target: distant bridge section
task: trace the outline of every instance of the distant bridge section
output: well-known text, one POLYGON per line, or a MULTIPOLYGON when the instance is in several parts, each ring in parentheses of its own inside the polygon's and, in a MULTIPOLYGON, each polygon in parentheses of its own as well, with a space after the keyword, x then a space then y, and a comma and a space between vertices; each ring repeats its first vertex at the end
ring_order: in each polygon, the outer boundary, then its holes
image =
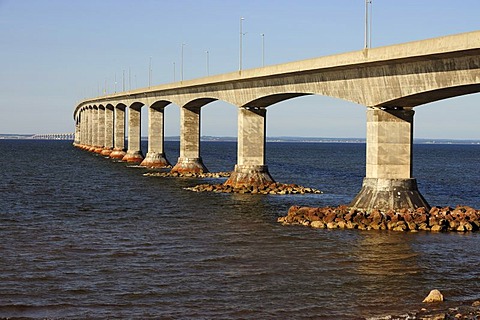
POLYGON ((422 197, 412 176, 412 152, 414 107, 442 99, 480 92, 480 31, 467 33, 335 55, 248 70, 162 85, 88 99, 78 104, 73 112, 76 125, 75 144, 126 161, 139 162, 148 167, 168 165, 163 149, 164 129, 163 111, 172 102, 180 107, 180 156, 172 172, 196 172, 207 171, 200 156, 200 115, 202 107, 216 100, 226 101, 238 107, 238 139, 237 164, 227 184, 233 186, 263 184, 273 181, 265 162, 266 108, 284 100, 306 95, 324 95, 350 101, 367 107, 367 131, 366 174, 361 191, 351 203, 352 207, 367 209, 385 209, 428 207, 428 203, 422 197), (149 120, 149 142, 148 151, 145 160, 140 145, 141 109, 144 105, 148 108, 149 120), (128 148, 125 154, 125 116, 128 109, 128 148))
POLYGON ((73 141, 75 137, 75 133, 57 133, 55 134, 36 134, 31 137, 31 139, 46 140, 71 140, 73 141))

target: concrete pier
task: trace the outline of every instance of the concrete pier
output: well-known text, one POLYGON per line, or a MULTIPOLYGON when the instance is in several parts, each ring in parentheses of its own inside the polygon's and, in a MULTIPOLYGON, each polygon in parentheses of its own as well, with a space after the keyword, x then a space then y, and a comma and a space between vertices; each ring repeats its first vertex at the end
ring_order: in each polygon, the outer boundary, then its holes
POLYGON ((140 165, 145 167, 152 168, 162 168, 171 166, 166 157, 164 151, 164 113, 165 103, 158 103, 157 105, 153 105, 148 108, 149 116, 148 145, 148 151, 145 158, 140 165))
POLYGON ((98 146, 98 107, 94 106, 91 111, 91 134, 92 138, 89 150, 91 152, 95 152, 98 146))
POLYGON ((121 104, 114 107, 114 149, 110 154, 110 158, 115 159, 122 159, 126 155, 125 148, 125 115, 126 105, 121 104))
POLYGON ((141 149, 141 110, 142 104, 137 103, 130 106, 128 112, 128 149, 126 154, 122 159, 122 161, 133 163, 141 163, 144 158, 141 149))
POLYGON ((97 139, 96 148, 94 152, 98 154, 101 154, 103 150, 105 142, 105 107, 101 105, 101 106, 98 107, 97 112, 97 139))
POLYGON ((87 133, 85 141, 85 150, 89 151, 89 150, 93 143, 93 107, 89 107, 86 109, 87 129, 87 133))
POLYGON ((399 108, 380 109, 376 108, 368 108, 367 113, 367 139, 366 162, 366 173, 361 190, 351 203, 351 207, 367 210, 376 209, 384 210, 405 208, 412 209, 424 207, 429 211, 430 207, 418 190, 416 180, 412 176, 412 154, 413 132, 413 122, 414 110, 399 108))
POLYGON ((80 117, 81 119, 81 115, 79 112, 75 118, 75 125, 74 140, 73 145, 78 147, 79 145, 80 147, 80 134, 81 130, 80 126, 81 122, 80 117))
POLYGON ((238 138, 237 161, 235 168, 230 177, 224 184, 237 188, 244 186, 256 186, 275 182, 269 173, 267 165, 265 165, 266 118, 266 108, 246 107, 238 109, 238 138))
POLYGON ((105 111, 104 140, 104 147, 101 153, 101 155, 105 156, 109 156, 112 153, 113 149, 114 138, 113 135, 113 107, 112 105, 108 105, 106 106, 105 107, 105 111))
POLYGON ((176 164, 170 172, 183 174, 188 173, 204 173, 209 171, 206 169, 200 156, 200 122, 201 107, 182 107, 180 113, 180 155, 176 164))

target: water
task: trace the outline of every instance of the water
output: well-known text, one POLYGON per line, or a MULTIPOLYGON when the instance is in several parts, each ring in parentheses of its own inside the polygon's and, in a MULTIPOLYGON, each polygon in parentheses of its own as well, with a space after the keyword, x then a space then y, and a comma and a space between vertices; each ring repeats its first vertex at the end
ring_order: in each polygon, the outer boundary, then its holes
MULTIPOLYGON (((326 193, 319 195, 262 196, 203 193, 195 193, 181 189, 205 181, 193 179, 146 177, 141 174, 147 170, 131 167, 73 148, 68 141, 12 141, 0 140, 1 163, 0 180, 0 318, 101 319, 356 319, 405 314, 423 307, 421 302, 431 289, 440 289, 452 305, 480 298, 480 257, 478 253, 480 234, 406 233, 350 230, 320 230, 277 224, 276 218, 285 214, 292 204, 324 206, 348 203, 360 188, 365 169, 364 144, 309 144, 277 143, 267 144, 267 160, 272 175, 279 181, 319 188, 326 193)), ((480 176, 478 169, 480 146, 440 145, 415 145, 415 173, 422 193, 432 205, 466 204, 480 208, 480 176)), ((235 143, 204 142, 201 155, 210 171, 231 171, 237 154, 235 143)), ((178 143, 166 142, 167 156, 173 163, 178 156, 178 143)))

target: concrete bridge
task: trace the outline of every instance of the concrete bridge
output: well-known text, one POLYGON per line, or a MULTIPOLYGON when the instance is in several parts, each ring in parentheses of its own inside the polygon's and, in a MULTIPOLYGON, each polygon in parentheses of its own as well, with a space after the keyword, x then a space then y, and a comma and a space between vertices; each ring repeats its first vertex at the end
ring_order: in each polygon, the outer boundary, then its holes
POLYGON ((75 138, 75 134, 73 133, 55 133, 53 134, 36 134, 31 137, 31 139, 50 140, 74 140, 75 138))
POLYGON ((218 100, 226 101, 238 107, 238 139, 237 162, 231 176, 225 183, 232 186, 260 184, 273 181, 265 161, 265 135, 267 108, 278 102, 301 96, 316 94, 347 100, 365 106, 367 113, 367 136, 366 173, 361 190, 350 205, 362 209, 388 209, 430 207, 418 190, 416 181, 412 176, 412 151, 414 107, 442 99, 480 92, 480 31, 467 33, 365 50, 236 72, 119 93, 85 100, 76 106, 74 116, 76 125, 75 145, 130 162, 139 162, 146 167, 159 167, 168 165, 163 149, 164 133, 163 109, 173 102, 181 108, 180 156, 172 171, 177 172, 203 172, 207 170, 202 162, 200 151, 200 120, 201 108, 211 102, 218 100), (141 107, 149 108, 148 151, 144 159, 140 146, 141 107), (128 109, 128 147, 125 153, 125 117, 128 109))

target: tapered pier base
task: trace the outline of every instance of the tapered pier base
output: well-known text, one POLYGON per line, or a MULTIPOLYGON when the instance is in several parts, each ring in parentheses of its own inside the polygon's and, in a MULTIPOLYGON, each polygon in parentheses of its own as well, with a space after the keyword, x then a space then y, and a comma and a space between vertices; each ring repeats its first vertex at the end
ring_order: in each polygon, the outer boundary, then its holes
POLYGON ((416 179, 390 179, 368 178, 364 178, 363 184, 361 190, 350 204, 350 207, 366 210, 378 209, 382 211, 404 209, 416 209, 420 207, 425 207, 428 211, 431 207, 420 193, 417 186, 416 179))
POLYGON ((269 173, 267 165, 236 165, 235 168, 230 177, 224 184, 225 185, 230 186, 236 188, 254 186, 259 186, 275 182, 269 173))
POLYGON ((123 158, 122 157, 122 161, 129 163, 141 163, 144 159, 143 155, 142 155, 141 151, 127 151, 127 152, 123 158))
POLYGON ((122 160, 123 158, 126 154, 125 150, 124 150, 120 148, 114 148, 112 152, 110 153, 109 157, 113 159, 115 159, 122 160))
POLYGON ((170 164, 166 158, 164 153, 152 152, 148 152, 146 155, 145 159, 141 162, 140 166, 143 166, 149 168, 163 168, 168 167, 171 165, 170 164))
POLYGON ((196 158, 184 158, 180 157, 178 160, 177 164, 172 168, 171 173, 177 173, 181 174, 192 173, 194 174, 199 173, 204 173, 208 172, 208 170, 204 165, 202 160, 200 157, 196 158))

